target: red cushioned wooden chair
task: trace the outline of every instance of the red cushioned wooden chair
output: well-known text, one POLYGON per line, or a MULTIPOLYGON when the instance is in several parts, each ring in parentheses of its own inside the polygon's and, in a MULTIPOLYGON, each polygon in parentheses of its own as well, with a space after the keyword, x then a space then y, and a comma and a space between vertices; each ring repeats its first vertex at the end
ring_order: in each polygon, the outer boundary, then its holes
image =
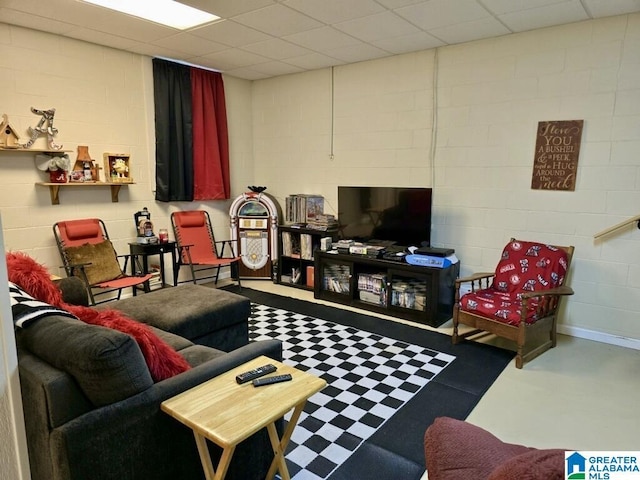
POLYGON ((130 255, 117 255, 108 235, 105 224, 102 220, 94 218, 56 222, 53 227, 54 234, 67 276, 77 276, 85 282, 91 304, 102 303, 120 298, 122 289, 132 287, 134 296, 141 285, 145 292, 149 292, 149 281, 151 274, 135 276, 125 274, 130 255), (95 297, 118 291, 116 296, 97 302, 95 297), (119 259, 124 259, 124 266, 121 267, 119 259))
POLYGON ((480 273, 456 280, 456 293, 453 317, 453 344, 459 343, 463 339, 484 332, 516 342, 517 346, 516 367, 521 369, 523 364, 556 345, 556 332, 557 320, 562 298, 575 292, 564 283, 574 251, 574 246, 562 247, 512 239, 503 250, 502 257, 495 271, 491 273, 480 273), (460 289, 463 284, 471 284, 471 292, 461 295, 460 289), (460 323, 474 328, 463 334, 459 332, 460 323))
POLYGON ((216 241, 213 232, 208 212, 201 210, 172 212, 171 221, 178 250, 178 264, 174 271, 174 282, 178 283, 178 276, 181 266, 189 266, 193 283, 197 280, 201 280, 214 278, 217 285, 221 267, 230 267, 231 275, 238 283, 239 288, 241 287, 238 264, 240 257, 235 254, 232 240, 216 241), (196 272, 215 268, 215 274, 203 277, 196 277, 196 272))

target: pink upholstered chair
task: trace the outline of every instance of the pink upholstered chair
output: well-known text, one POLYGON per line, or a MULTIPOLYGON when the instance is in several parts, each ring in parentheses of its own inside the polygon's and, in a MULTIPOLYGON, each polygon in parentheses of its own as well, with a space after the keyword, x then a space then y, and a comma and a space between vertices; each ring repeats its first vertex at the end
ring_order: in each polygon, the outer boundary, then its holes
POLYGON ((453 317, 453 344, 459 343, 463 339, 485 331, 517 343, 516 367, 521 368, 525 362, 556 346, 556 325, 562 297, 573 294, 573 290, 564 284, 574 250, 573 246, 563 247, 512 239, 505 247, 495 272, 477 274, 456 280, 456 293, 453 317), (471 292, 461 296, 461 286, 467 283, 471 283, 471 292), (459 324, 469 325, 475 330, 460 334, 459 324))

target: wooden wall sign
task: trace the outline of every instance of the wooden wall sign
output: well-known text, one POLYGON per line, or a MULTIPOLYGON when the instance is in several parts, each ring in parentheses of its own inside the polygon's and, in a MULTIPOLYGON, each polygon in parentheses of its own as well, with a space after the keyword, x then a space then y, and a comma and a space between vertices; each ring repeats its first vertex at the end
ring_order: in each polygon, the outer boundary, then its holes
POLYGON ((584 120, 571 120, 569 121, 543 121, 538 124, 531 188, 543 190, 559 190, 574 191, 583 125, 584 120))

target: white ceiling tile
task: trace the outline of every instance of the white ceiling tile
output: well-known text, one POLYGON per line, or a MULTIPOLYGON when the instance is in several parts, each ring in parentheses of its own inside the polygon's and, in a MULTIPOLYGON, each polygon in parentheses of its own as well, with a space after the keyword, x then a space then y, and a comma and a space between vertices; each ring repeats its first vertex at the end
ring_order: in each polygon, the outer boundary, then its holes
POLYGON ((122 50, 129 50, 135 46, 138 42, 128 39, 85 28, 76 28, 73 30, 65 34, 65 36, 92 43, 103 45, 122 50))
POLYGON ((591 14, 593 18, 597 18, 601 17, 619 15, 640 11, 640 0, 584 0, 586 7, 591 14))
POLYGON ((297 73, 304 71, 300 68, 283 62, 273 61, 275 62, 268 62, 254 65, 250 68, 255 71, 268 77, 297 73))
POLYGON ((524 11, 500 15, 499 18, 508 28, 514 32, 518 32, 547 27, 559 24, 573 23, 579 21, 587 20, 588 16, 582 7, 579 0, 572 0, 564 3, 530 9, 524 11))
POLYGON ((347 63, 358 63, 362 57, 372 59, 385 57, 389 55, 389 52, 366 43, 360 43, 360 44, 333 50, 328 50, 324 52, 331 57, 339 59, 347 63))
POLYGON ((396 11, 399 15, 425 30, 462 23, 489 17, 490 13, 474 0, 431 0, 431 1, 397 9, 396 11))
POLYGON ((384 6, 388 8, 394 9, 418 3, 421 3, 425 0, 377 0, 377 2, 384 6))
MULTIPOLYGON (((202 57, 191 57, 193 58, 186 59, 186 63, 192 64, 200 67, 209 69, 221 72, 223 71, 216 62, 202 57)), ((170 58, 172 57, 167 57, 170 58)))
MULTIPOLYGON (((405 53, 475 40, 555 25, 574 23, 589 19, 640 12, 640 0, 180 0, 187 4, 221 16, 222 20, 184 32, 75 0, 0 0, 0 22, 150 56, 163 56, 217 70, 225 70, 243 78, 253 79, 363 61, 387 55, 405 53)), ((629 16, 629 32, 638 31, 638 15, 629 16)), ((573 33, 574 42, 584 41, 573 33)), ((629 55, 638 54, 628 47, 629 55)), ((558 35, 563 35, 566 30, 558 30, 558 35)))
POLYGON ((274 38, 269 40, 248 45, 241 47, 243 49, 255 54, 263 56, 270 59, 280 60, 286 58, 295 57, 312 53, 311 51, 303 47, 281 39, 274 38))
POLYGON ((91 29, 110 34, 116 32, 120 36, 142 42, 147 42, 169 36, 175 34, 178 30, 134 17, 127 15, 120 15, 115 14, 97 18, 85 23, 90 25, 91 29))
POLYGON ((316 0, 284 0, 283 4, 322 22, 329 24, 337 23, 381 12, 385 10, 380 4, 372 0, 324 0, 320 1, 316 0))
POLYGON ((530 9, 566 3, 569 0, 482 0, 483 5, 494 14, 498 15, 507 13, 518 12, 523 12, 530 9))
POLYGON ((444 27, 431 29, 430 33, 448 44, 454 44, 461 43, 494 37, 505 35, 511 33, 504 25, 496 20, 492 17, 488 17, 479 20, 451 25, 444 27))
POLYGON ((434 48, 445 45, 445 43, 431 35, 425 32, 420 31, 412 34, 378 40, 371 42, 371 43, 380 48, 394 54, 399 54, 434 48))
POLYGON ((361 41, 351 36, 347 35, 329 26, 285 36, 284 38, 291 42, 305 47, 312 50, 319 50, 332 49, 357 45, 361 41))
POLYGON ((189 33, 182 32, 151 42, 153 45, 157 45, 164 48, 167 48, 197 56, 201 56, 210 53, 226 49, 228 48, 228 46, 218 43, 193 35, 189 33))
POLYGON ((277 3, 275 0, 180 0, 180 2, 198 9, 212 13, 222 18, 230 18, 234 16, 277 3))
POLYGON ((271 39, 272 37, 256 30, 240 24, 234 21, 225 20, 194 29, 189 31, 191 34, 219 43, 231 46, 237 47, 271 39))
POLYGON ((52 20, 51 18, 47 18, 26 13, 21 11, 8 9, 4 8, 0 8, 0 19, 8 24, 19 26, 36 30, 48 32, 54 34, 64 34, 77 28, 75 25, 68 23, 52 20))
POLYGON ((183 52, 153 45, 147 43, 137 42, 128 50, 142 55, 146 55, 152 57, 161 57, 173 59, 183 59, 183 52))
POLYGON ((226 75, 248 80, 259 80, 263 79, 270 78, 270 75, 258 72, 252 68, 246 67, 242 67, 244 68, 232 69, 221 72, 226 75))
POLYGON ((392 12, 381 13, 336 24, 334 27, 340 30, 364 41, 369 42, 381 39, 387 37, 394 37, 419 32, 418 28, 392 12))
POLYGON ((325 68, 332 66, 344 64, 346 62, 339 61, 338 59, 317 53, 287 59, 286 62, 305 70, 311 70, 325 68))
POLYGON ((238 68, 265 62, 263 58, 250 52, 245 51, 238 48, 232 48, 202 56, 202 57, 219 63, 221 69, 226 70, 232 68, 238 68))
POLYGON ((321 23, 288 7, 278 4, 240 15, 233 19, 237 22, 268 34, 280 37, 322 26, 321 23))

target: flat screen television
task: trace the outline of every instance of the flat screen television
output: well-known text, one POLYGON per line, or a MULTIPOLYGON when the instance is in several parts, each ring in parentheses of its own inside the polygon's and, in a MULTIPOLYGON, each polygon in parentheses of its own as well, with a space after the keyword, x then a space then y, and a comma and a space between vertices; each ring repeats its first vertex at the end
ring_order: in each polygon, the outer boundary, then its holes
POLYGON ((350 239, 363 242, 383 244, 387 245, 393 243, 400 246, 414 246, 430 245, 432 194, 432 188, 410 187, 382 187, 338 186, 338 218, 341 238, 350 239))

